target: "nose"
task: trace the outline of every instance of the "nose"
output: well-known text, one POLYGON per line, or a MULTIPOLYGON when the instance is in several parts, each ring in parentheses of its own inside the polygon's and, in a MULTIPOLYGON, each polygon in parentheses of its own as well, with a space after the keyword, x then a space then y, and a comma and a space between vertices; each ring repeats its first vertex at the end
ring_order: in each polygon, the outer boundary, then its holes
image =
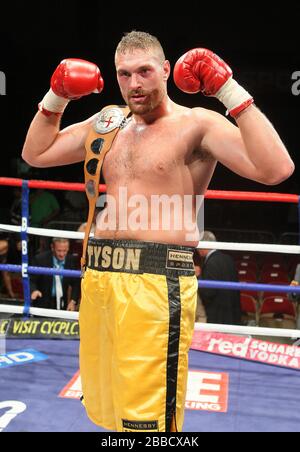
POLYGON ((131 75, 130 82, 130 88, 131 90, 135 90, 140 89, 142 85, 141 84, 141 79, 139 75, 134 73, 131 75))

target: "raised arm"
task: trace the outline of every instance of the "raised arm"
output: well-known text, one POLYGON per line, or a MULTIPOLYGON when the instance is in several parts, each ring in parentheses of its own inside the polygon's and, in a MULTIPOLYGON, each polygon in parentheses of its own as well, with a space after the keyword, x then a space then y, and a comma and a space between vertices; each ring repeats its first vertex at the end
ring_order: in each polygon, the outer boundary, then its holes
POLYGON ((220 114, 210 111, 205 116, 205 123, 203 140, 200 145, 202 149, 206 150, 212 154, 214 158, 234 172, 244 177, 266 185, 277 185, 290 177, 294 170, 294 165, 283 143, 272 125, 264 115, 253 105, 252 105, 239 114, 236 119, 238 128, 220 114))
POLYGON ((74 59, 69 59, 63 61, 57 68, 52 77, 51 82, 51 88, 42 101, 39 106, 39 111, 34 118, 29 128, 22 152, 22 156, 25 161, 32 166, 41 167, 47 167, 64 165, 78 162, 84 160, 85 156, 85 150, 84 146, 90 125, 94 118, 94 116, 80 123, 75 124, 60 131, 60 121, 63 113, 70 100, 75 100, 80 98, 93 92, 100 93, 104 85, 99 68, 92 63, 86 61, 74 59))
POLYGON ((177 86, 185 92, 194 93, 201 91, 203 94, 216 97, 223 103, 237 123, 238 128, 221 115, 208 110, 204 116, 200 109, 195 109, 195 113, 201 122, 204 132, 203 139, 199 146, 208 151, 219 161, 233 171, 242 176, 267 185, 276 185, 290 177, 294 170, 294 165, 285 147, 273 126, 265 116, 253 104, 253 97, 239 85, 232 77, 232 71, 224 61, 207 49, 193 49, 182 57, 177 63, 174 70, 174 76, 177 86))

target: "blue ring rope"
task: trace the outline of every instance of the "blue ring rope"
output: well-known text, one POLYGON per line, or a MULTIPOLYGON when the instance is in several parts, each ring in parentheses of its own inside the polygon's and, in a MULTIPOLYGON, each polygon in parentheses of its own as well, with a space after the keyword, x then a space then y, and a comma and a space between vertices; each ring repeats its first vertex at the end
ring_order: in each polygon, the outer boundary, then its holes
MULTIPOLYGON (((240 283, 217 281, 199 280, 199 288, 218 289, 246 291, 278 292, 279 293, 300 293, 300 286, 280 285, 261 284, 251 283, 240 283)), ((56 275, 67 277, 81 278, 81 271, 57 269, 44 267, 34 267, 28 266, 28 274, 40 274, 47 275, 51 276, 56 275)), ((6 271, 14 273, 20 273, 22 270, 22 266, 5 264, 0 264, 0 271, 6 271)))

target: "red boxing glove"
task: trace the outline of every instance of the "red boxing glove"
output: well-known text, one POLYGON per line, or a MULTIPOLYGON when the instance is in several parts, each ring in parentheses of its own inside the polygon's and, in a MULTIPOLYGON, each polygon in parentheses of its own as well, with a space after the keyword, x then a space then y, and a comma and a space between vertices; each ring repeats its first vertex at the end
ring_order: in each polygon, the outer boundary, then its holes
POLYGON ((56 69, 51 79, 51 88, 42 101, 39 106, 39 108, 44 114, 48 116, 52 114, 62 114, 70 100, 75 100, 92 93, 99 93, 103 90, 104 84, 99 68, 95 64, 79 59, 67 59, 62 61, 56 69))
POLYGON ((99 68, 95 64, 79 59, 67 59, 62 61, 55 71, 51 79, 51 88, 56 95, 71 100, 79 99, 80 97, 94 93, 99 93, 103 90, 104 84, 99 68))
POLYGON ((207 96, 214 96, 222 102, 230 112, 231 116, 235 117, 242 111, 254 102, 252 96, 237 83, 232 77, 232 71, 228 65, 220 58, 215 54, 209 50, 202 48, 196 48, 183 55, 177 62, 174 69, 174 80, 177 87, 183 91, 190 94, 201 92, 207 96))

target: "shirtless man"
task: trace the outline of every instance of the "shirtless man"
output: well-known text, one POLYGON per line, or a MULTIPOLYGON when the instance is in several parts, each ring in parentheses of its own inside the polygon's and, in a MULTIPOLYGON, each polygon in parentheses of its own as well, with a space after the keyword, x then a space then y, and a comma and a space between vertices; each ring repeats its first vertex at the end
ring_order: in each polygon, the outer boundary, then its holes
MULTIPOLYGON (((181 431, 183 423, 188 363, 187 357, 193 332, 197 295, 197 283, 193 266, 193 251, 198 242, 187 240, 187 228, 176 229, 172 221, 167 231, 161 223, 154 231, 149 218, 154 213, 148 210, 148 228, 120 228, 121 218, 116 210, 116 228, 104 228, 103 213, 98 220, 94 239, 89 240, 88 267, 82 282, 80 364, 85 404, 89 417, 97 424, 109 429, 121 431, 181 431)), ((115 60, 118 82, 124 100, 133 114, 126 126, 118 134, 103 164, 103 173, 107 187, 107 194, 118 203, 120 199, 120 188, 126 188, 128 199, 141 194, 148 201, 154 195, 204 196, 218 161, 239 175, 269 185, 279 184, 294 172, 294 165, 273 126, 254 104, 252 96, 233 80, 230 68, 212 52, 204 49, 193 49, 182 57, 175 66, 174 76, 177 86, 185 92, 197 92, 216 97, 224 104, 236 121, 237 127, 220 114, 201 108, 190 109, 176 104, 167 95, 167 82, 172 70, 156 37, 142 32, 132 32, 123 37, 116 50, 115 60)), ((68 60, 60 65, 52 79, 50 92, 45 96, 29 129, 22 156, 31 166, 44 167, 70 164, 84 160, 86 138, 96 116, 60 131, 60 117, 70 100, 96 91, 101 92, 103 83, 99 69, 91 63, 68 60)), ((128 203, 124 212, 131 213, 133 204, 128 203)))

